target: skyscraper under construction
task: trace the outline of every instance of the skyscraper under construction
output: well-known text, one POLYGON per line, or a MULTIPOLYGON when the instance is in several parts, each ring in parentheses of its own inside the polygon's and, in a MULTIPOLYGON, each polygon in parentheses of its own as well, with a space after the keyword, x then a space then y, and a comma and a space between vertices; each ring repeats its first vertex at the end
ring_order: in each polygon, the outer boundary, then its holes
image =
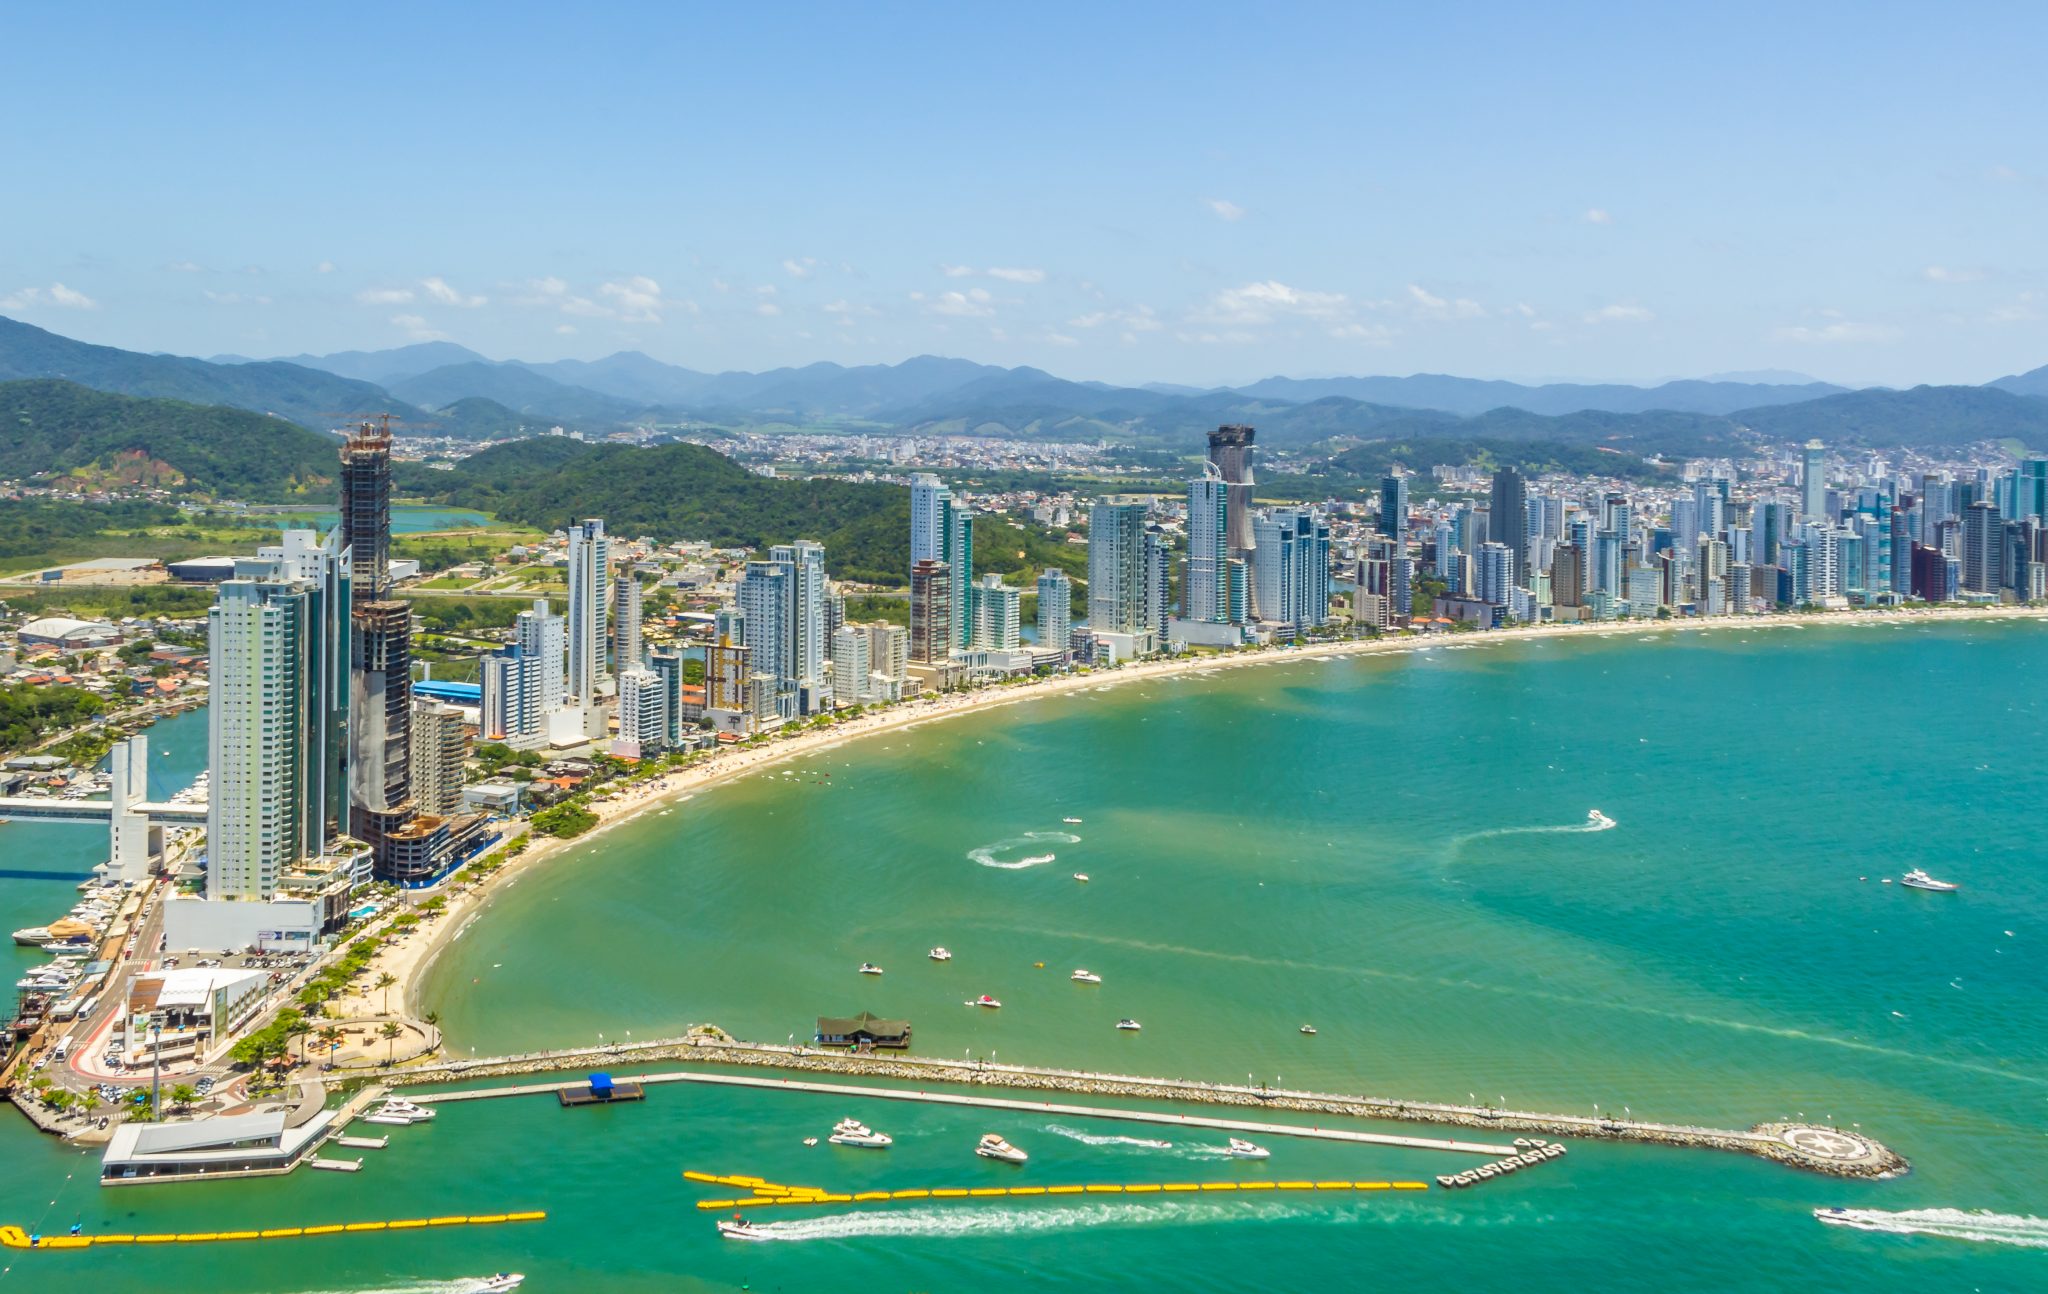
POLYGON ((352 555, 351 616, 350 833, 372 846, 377 877, 388 880, 412 879, 415 867, 399 862, 394 838, 414 815, 409 789, 412 702, 410 604, 392 598, 390 564, 391 433, 386 422, 365 422, 349 431, 342 453, 340 508, 345 542, 352 555))
MULTIPOLYGON (((1222 425, 1208 435, 1208 461, 1214 464, 1225 486, 1225 558, 1243 563, 1247 571, 1253 569, 1254 532, 1252 515, 1254 428, 1248 425, 1222 425)), ((1258 611, 1256 604, 1249 610, 1258 611)))

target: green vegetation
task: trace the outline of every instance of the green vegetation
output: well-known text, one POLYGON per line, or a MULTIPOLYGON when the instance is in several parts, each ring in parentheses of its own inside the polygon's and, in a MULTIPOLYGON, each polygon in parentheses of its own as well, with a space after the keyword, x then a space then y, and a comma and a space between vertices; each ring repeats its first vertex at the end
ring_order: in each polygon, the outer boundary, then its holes
POLYGON ((530 820, 533 831, 564 839, 580 835, 597 825, 598 816, 574 800, 566 800, 561 803, 536 812, 530 820))
POLYGON ((458 634, 473 630, 510 627, 519 612, 530 608, 532 601, 513 597, 457 596, 416 593, 410 596, 413 612, 419 619, 422 630, 429 633, 458 634))
POLYGON ((17 751, 33 744, 49 733, 65 730, 97 719, 107 712, 109 701, 89 691, 73 687, 14 684, 0 686, 0 750, 17 751))
POLYGON ((85 488, 145 486, 244 500, 287 500, 330 488, 338 467, 338 445, 332 437, 248 410, 117 395, 56 379, 0 383, 0 474, 12 477, 73 481, 85 488))
MULTIPOLYGON (((203 618, 215 597, 214 588, 202 586, 148 585, 127 587, 64 586, 48 588, 0 588, 0 602, 28 615, 67 614, 84 619, 128 617, 186 619, 203 618)), ((197 645, 204 646, 203 636, 197 645)))
POLYGON ((851 623, 868 622, 880 620, 907 627, 909 623, 910 605, 907 594, 895 596, 865 594, 847 596, 845 600, 846 620, 851 623))
POLYGON ((251 1068, 273 1060, 289 1057, 292 1038, 298 1036, 297 1029, 307 1021, 302 1011, 284 1007, 269 1025, 242 1038, 234 1044, 229 1053, 230 1061, 240 1067, 251 1068))

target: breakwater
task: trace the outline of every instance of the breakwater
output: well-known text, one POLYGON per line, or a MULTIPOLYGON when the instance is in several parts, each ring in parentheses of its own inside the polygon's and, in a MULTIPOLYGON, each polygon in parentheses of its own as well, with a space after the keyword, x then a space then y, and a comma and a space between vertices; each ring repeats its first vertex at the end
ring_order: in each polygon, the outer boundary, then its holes
POLYGON ((1769 1123, 1742 1130, 1368 1096, 1016 1065, 917 1057, 865 1055, 800 1046, 740 1042, 713 1028, 701 1028, 680 1038, 469 1060, 451 1060, 386 1071, 379 1080, 390 1086, 561 1072, 589 1066, 663 1062, 877 1078, 921 1084, 943 1084, 1295 1112, 1361 1119, 1445 1125, 1477 1130, 1642 1143, 1746 1153, 1805 1170, 1841 1177, 1882 1178, 1906 1172, 1905 1158, 1865 1134, 1825 1125, 1769 1123))

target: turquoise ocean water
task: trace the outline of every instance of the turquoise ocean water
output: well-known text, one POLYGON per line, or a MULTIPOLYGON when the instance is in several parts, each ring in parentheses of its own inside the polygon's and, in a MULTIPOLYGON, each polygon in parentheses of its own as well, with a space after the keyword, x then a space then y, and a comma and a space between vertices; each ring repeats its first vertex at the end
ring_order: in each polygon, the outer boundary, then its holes
MULTIPOLYGON (((1471 1192, 1385 1197, 1010 1202, 778 1213, 782 1244, 721 1244, 679 1174, 685 1166, 846 1189, 1026 1182, 1422 1177, 1467 1165, 1432 1153, 1280 1140, 1260 1168, 1215 1158, 1214 1137, 1114 1124, 679 1086, 636 1106, 568 1113, 541 1099, 448 1107, 432 1127, 401 1129, 359 1174, 104 1192, 89 1160, 6 1121, 0 1220, 102 1229, 210 1228, 537 1206, 552 1214, 541 1226, 150 1253, 163 1289, 400 1289, 511 1265, 537 1290, 1459 1287, 1481 1289, 2017 1289, 2047 1281, 2048 1069, 2048 874, 2045 869, 2048 630, 2031 623, 1896 625, 1450 647, 1406 656, 1283 664, 1037 701, 863 742, 727 785, 581 846, 515 881, 440 959, 426 993, 458 1054, 662 1035, 705 1020, 754 1039, 807 1035, 814 1015, 868 1009, 913 1019, 920 1051, 1347 1090, 1744 1125, 1787 1115, 1857 1124, 1909 1156, 1915 1171, 1891 1183, 1841 1183, 1726 1154, 1584 1144, 1561 1163, 1471 1192), (801 1147, 849 1113, 898 1137, 887 1153, 801 1147), (1820 1227, 1809 1210, 1835 1204, 1879 1211, 1889 1235, 1820 1227), (980 1131, 1001 1131, 1034 1155, 1021 1170, 970 1157, 980 1131), (1965 887, 1945 897, 1878 883, 1915 865, 1965 887), (1004 1000, 999 1013, 961 1005, 983 991, 1004 1000), (1619 825, 1586 831, 1594 807, 1619 825)), ((99 1280, 137 1271, 137 1253, 11 1255, 11 1280, 50 1264, 99 1280)))

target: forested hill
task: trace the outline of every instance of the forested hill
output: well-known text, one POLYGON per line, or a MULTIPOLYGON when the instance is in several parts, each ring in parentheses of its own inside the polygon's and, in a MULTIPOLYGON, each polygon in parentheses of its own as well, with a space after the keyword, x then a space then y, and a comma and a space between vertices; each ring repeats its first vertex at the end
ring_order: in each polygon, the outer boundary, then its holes
POLYGON ((334 437, 246 410, 105 393, 59 379, 0 382, 0 479, 49 482, 68 479, 83 487, 156 487, 252 502, 292 501, 311 493, 325 498, 337 473, 339 443, 334 437))

